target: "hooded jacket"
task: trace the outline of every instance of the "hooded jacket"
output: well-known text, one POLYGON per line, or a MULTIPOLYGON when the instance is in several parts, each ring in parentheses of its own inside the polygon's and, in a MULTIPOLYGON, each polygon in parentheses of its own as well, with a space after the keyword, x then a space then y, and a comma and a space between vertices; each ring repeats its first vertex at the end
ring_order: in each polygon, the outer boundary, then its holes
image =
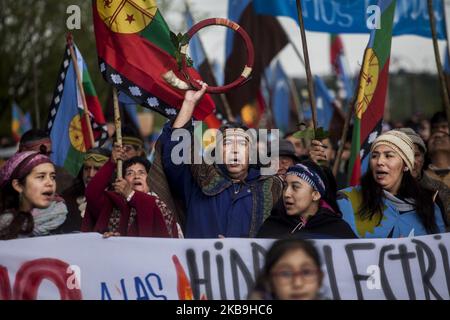
MULTIPOLYGON (((269 216, 273 206, 278 200, 281 195, 282 183, 278 177, 261 175, 260 170, 256 168, 250 168, 247 177, 238 183, 233 183, 232 179, 228 177, 225 166, 213 164, 174 164, 171 158, 172 152, 177 145, 179 141, 171 141, 172 129, 167 123, 160 137, 162 146, 162 160, 165 173, 174 196, 181 199, 185 206, 184 216, 185 224, 185 238, 216 238, 220 235, 227 237, 254 237, 265 219, 269 216)), ((190 130, 192 136, 192 128, 188 124, 186 129, 190 130)))
POLYGON ((257 238, 269 238, 278 239, 290 236, 299 237, 307 239, 348 239, 357 238, 351 228, 342 218, 341 214, 333 211, 325 202, 321 201, 321 205, 317 213, 309 218, 304 224, 299 216, 291 216, 287 214, 282 201, 279 201, 276 207, 272 211, 271 215, 264 223, 258 231, 257 238))

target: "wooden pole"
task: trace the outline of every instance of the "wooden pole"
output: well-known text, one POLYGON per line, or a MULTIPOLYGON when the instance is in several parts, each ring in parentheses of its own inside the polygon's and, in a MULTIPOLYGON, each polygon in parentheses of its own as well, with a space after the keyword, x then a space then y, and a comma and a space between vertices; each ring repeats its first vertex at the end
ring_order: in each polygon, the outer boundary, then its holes
POLYGON ((301 54, 298 49, 290 38, 289 37, 289 42, 291 45, 295 53, 303 65, 304 66, 305 66, 305 62, 302 55, 301 54))
POLYGON ((332 171, 334 176, 336 177, 337 175, 340 163, 346 141, 346 137, 347 137, 350 124, 354 109, 355 100, 357 95, 355 94, 349 107, 349 109, 345 118, 344 126, 343 128, 341 137, 338 151, 333 167, 332 171))
MULTIPOLYGON (((363 69, 361 67, 360 72, 358 78, 358 84, 359 85, 355 86, 355 90, 349 106, 349 110, 347 111, 347 115, 345 119, 344 126, 342 133, 339 147, 335 162, 332 171, 334 176, 336 177, 339 167, 344 148, 346 141, 346 139, 350 125, 351 119, 355 109, 355 105, 357 101, 359 90, 359 86, 363 69)), ((352 139, 354 138, 353 136, 352 139)))
POLYGON ((428 10, 430 21, 431 30, 433 42, 434 51, 436 63, 438 71, 438 74, 442 91, 443 98, 448 124, 450 130, 450 100, 447 86, 441 63, 440 55, 437 37, 433 7, 433 0, 428 0, 428 10))
POLYGON ((84 89, 82 84, 82 80, 81 73, 78 67, 77 58, 75 52, 73 48, 73 43, 71 35, 69 35, 67 40, 69 45, 69 48, 72 60, 76 74, 77 80, 77 86, 80 92, 80 93, 82 100, 84 111, 85 120, 88 131, 89 138, 91 146, 91 148, 94 147, 95 142, 92 129, 89 115, 89 111, 86 100, 84 89))
MULTIPOLYGON (((113 89, 113 96, 114 114, 115 128, 116 140, 116 144, 120 147, 122 147, 122 140, 121 123, 120 108, 119 110, 118 95, 117 90, 114 86, 113 89)), ((122 178, 122 160, 119 159, 117 162, 117 178, 122 178)))
POLYGON ((317 125, 317 119, 316 104, 314 90, 314 81, 312 77, 310 66, 309 56, 308 51, 306 37, 302 12, 301 0, 296 0, 297 6, 297 11, 299 20, 301 36, 303 51, 303 57, 304 55, 306 73, 308 86, 309 98, 312 114, 313 128, 316 129, 317 125))

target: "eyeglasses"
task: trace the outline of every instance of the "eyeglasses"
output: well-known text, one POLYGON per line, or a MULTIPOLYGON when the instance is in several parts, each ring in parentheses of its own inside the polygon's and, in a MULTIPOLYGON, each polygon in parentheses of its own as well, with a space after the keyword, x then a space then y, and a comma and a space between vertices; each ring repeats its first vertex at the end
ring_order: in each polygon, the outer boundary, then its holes
POLYGON ((126 177, 132 177, 136 176, 140 177, 148 175, 146 174, 148 173, 142 170, 137 171, 137 172, 130 170, 129 171, 127 170, 125 174, 126 177))
POLYGON ((271 274, 272 276, 277 278, 281 281, 285 283, 290 283, 294 281, 297 276, 300 276, 301 280, 306 283, 310 283, 316 281, 318 277, 319 273, 319 270, 310 268, 306 268, 308 269, 304 269, 297 271, 284 270, 276 272, 272 272, 271 274))

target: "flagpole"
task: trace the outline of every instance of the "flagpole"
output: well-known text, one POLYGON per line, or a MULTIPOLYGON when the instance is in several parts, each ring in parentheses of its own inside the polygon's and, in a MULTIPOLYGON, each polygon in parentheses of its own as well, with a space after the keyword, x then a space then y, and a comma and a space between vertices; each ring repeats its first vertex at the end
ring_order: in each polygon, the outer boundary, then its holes
MULTIPOLYGON (((114 86, 113 89, 113 94, 114 116, 115 128, 116 138, 116 142, 119 147, 122 147, 122 138, 121 123, 120 108, 119 110, 118 95, 117 90, 114 86)), ((122 160, 118 159, 117 162, 117 178, 122 178, 122 160)))
POLYGON ((301 54, 298 49, 290 38, 288 39, 295 53, 303 65, 304 66, 305 66, 305 62, 302 55, 301 54))
POLYGON ((430 21, 431 30, 433 42, 434 51, 436 63, 438 71, 438 74, 441 86, 447 120, 450 129, 450 100, 449 96, 446 82, 443 71, 441 62, 439 49, 438 45, 436 29, 435 24, 435 20, 433 8, 433 0, 428 0, 428 10, 430 21))
MULTIPOLYGON (((336 160, 333 166, 332 172, 336 178, 338 171, 344 148, 346 140, 350 126, 351 119, 353 115, 355 108, 355 104, 356 104, 359 91, 359 85, 355 86, 354 93, 352 98, 350 102, 349 109, 346 116, 344 124, 344 128, 343 128, 336 160)), ((357 83, 359 84, 361 80, 361 77, 363 70, 361 67, 359 74, 357 83)))
POLYGON ((334 176, 336 177, 337 175, 344 148, 349 129, 352 116, 353 116, 354 106, 356 99, 359 87, 355 91, 354 95, 350 104, 349 109, 345 118, 344 126, 343 128, 341 137, 338 151, 335 162, 334 163, 332 171, 334 176))
POLYGON ((316 129, 317 125, 317 118, 316 103, 314 91, 314 86, 310 66, 309 56, 308 51, 305 31, 303 18, 302 11, 301 0, 296 0, 297 6, 297 11, 299 20, 301 36, 303 51, 303 57, 304 55, 306 73, 308 86, 309 98, 312 114, 313 128, 316 129))
POLYGON ((72 60, 76 74, 77 80, 77 86, 80 92, 80 93, 82 100, 84 111, 85 120, 88 131, 89 138, 91 146, 92 147, 94 147, 95 142, 89 116, 89 111, 86 100, 84 89, 82 83, 81 73, 79 69, 75 52, 73 48, 73 41, 71 33, 67 36, 67 40, 72 60))

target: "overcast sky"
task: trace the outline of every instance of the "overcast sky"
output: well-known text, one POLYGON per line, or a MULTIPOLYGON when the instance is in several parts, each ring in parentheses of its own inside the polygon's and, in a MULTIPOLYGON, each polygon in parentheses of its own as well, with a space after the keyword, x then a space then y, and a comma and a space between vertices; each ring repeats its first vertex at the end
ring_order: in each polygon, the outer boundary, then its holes
MULTIPOLYGON (((392 45, 390 70, 395 71, 400 68, 414 72, 424 72, 436 73, 436 67, 431 39, 415 36, 398 36, 393 38, 392 45)), ((331 70, 329 59, 329 35, 325 33, 313 32, 306 32, 311 65, 313 74, 329 74, 331 70)), ((225 27, 210 27, 203 30, 199 33, 210 60, 216 59, 223 64, 225 52, 225 27)), ((216 17, 227 17, 228 0, 190 0, 191 11, 196 19, 202 19, 216 17)), ((364 50, 368 41, 368 35, 343 35, 344 46, 348 59, 350 68, 354 73, 359 72, 364 50)), ((304 77, 305 73, 303 66, 292 48, 288 44, 278 56, 287 73, 291 76, 304 77)), ((297 24, 293 19, 286 17, 277 17, 290 37, 301 53, 300 32, 297 24)), ((172 29, 179 28, 184 0, 174 0, 173 9, 170 13, 163 13, 167 21, 172 29)), ((445 41, 440 41, 441 58, 445 47, 445 41)), ((449 6, 450 2, 445 2, 449 6)))

